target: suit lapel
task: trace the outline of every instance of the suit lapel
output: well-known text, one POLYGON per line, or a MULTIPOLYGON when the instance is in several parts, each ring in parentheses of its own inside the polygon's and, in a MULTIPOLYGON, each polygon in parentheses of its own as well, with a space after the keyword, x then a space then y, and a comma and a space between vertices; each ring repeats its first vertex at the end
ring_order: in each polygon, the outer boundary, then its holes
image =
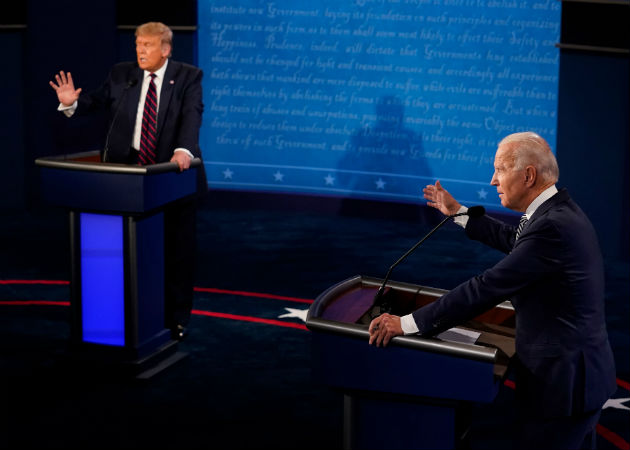
POLYGON ((129 88, 126 101, 127 103, 126 110, 129 115, 130 121, 131 123, 135 123, 138 105, 140 100, 140 96, 142 87, 144 71, 137 66, 129 72, 127 81, 128 83, 136 80, 135 84, 129 88))
POLYGON ((161 88, 158 116, 158 142, 165 120, 175 86, 176 81, 176 76, 179 71, 179 63, 169 60, 164 77, 161 88))

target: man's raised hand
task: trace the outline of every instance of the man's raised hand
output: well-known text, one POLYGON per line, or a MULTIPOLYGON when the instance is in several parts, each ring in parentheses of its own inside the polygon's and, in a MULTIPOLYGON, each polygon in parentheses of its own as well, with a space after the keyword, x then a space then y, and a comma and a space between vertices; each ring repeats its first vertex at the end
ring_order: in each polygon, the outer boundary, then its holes
POLYGON ((448 191, 443 188, 438 180, 434 185, 427 185, 423 190, 424 197, 427 201, 427 204, 432 207, 437 209, 445 215, 449 215, 456 214, 459 210, 461 206, 448 191))
POLYGON ((78 99, 82 89, 80 88, 75 90, 73 80, 70 72, 66 73, 60 70, 59 74, 55 75, 56 83, 52 81, 49 82, 50 86, 54 89, 61 104, 65 106, 71 106, 78 99))

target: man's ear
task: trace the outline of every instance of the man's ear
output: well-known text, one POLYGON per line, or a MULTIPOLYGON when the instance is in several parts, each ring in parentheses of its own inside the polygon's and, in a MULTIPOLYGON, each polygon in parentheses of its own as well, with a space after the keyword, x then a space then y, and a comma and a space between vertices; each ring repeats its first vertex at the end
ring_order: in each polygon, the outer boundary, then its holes
POLYGON ((530 165, 525 168, 525 178, 524 180, 526 185, 531 186, 533 186, 536 182, 537 174, 536 169, 535 167, 530 165))
POLYGON ((170 57, 170 56, 172 52, 172 47, 169 45, 165 43, 164 42, 161 46, 161 52, 162 56, 167 58, 170 57))

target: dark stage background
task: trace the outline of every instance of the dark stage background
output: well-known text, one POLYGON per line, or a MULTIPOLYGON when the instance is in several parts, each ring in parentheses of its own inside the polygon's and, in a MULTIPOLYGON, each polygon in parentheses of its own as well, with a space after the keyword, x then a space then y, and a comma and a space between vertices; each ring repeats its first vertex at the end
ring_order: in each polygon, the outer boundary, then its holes
MULTIPOLYGON (((114 61, 133 59, 133 28, 140 22, 159 19, 175 27, 175 54, 179 60, 196 63, 196 2, 187 0, 144 15, 147 2, 95 2, 30 0, 10 3, 0 18, 0 45, 11 69, 0 71, 0 91, 5 105, 0 110, 0 207, 3 211, 0 226, 0 424, 0 448, 130 448, 154 446, 241 448, 341 448, 342 397, 313 381, 310 371, 310 335, 298 315, 327 287, 356 274, 383 277, 389 265, 438 222, 438 217, 421 206, 317 197, 212 191, 200 209, 195 304, 190 336, 180 346, 190 356, 146 384, 82 376, 59 365, 68 338, 69 258, 67 213, 40 203, 35 157, 100 148, 103 127, 97 123, 63 121, 55 111, 57 101, 47 82, 59 69, 70 70, 88 90, 97 86, 114 61)), ((563 2, 562 7, 557 152, 561 170, 561 182, 595 222, 606 258, 608 327, 616 358, 619 386, 616 398, 629 398, 630 362, 630 297, 628 117, 628 37, 626 29, 629 8, 627 3, 563 2)), ((448 225, 394 273, 392 279, 448 289, 494 263, 501 255, 467 239, 457 227, 448 225)), ((475 448, 505 448, 510 445, 511 388, 505 386, 494 405, 477 405, 471 445, 475 448)), ((607 408, 602 414, 599 449, 629 448, 628 408, 607 408)))

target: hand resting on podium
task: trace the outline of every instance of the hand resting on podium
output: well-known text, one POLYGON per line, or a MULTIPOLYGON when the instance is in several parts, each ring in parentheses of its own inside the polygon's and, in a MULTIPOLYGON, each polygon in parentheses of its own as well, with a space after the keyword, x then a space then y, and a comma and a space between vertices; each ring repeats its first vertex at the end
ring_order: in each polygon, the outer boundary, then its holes
POLYGON ((402 329, 400 321, 401 321, 400 317, 386 313, 373 319, 369 326, 369 332, 370 336, 369 341, 370 345, 374 344, 378 347, 382 346, 387 346, 390 341, 393 337, 403 335, 404 333, 402 329))

